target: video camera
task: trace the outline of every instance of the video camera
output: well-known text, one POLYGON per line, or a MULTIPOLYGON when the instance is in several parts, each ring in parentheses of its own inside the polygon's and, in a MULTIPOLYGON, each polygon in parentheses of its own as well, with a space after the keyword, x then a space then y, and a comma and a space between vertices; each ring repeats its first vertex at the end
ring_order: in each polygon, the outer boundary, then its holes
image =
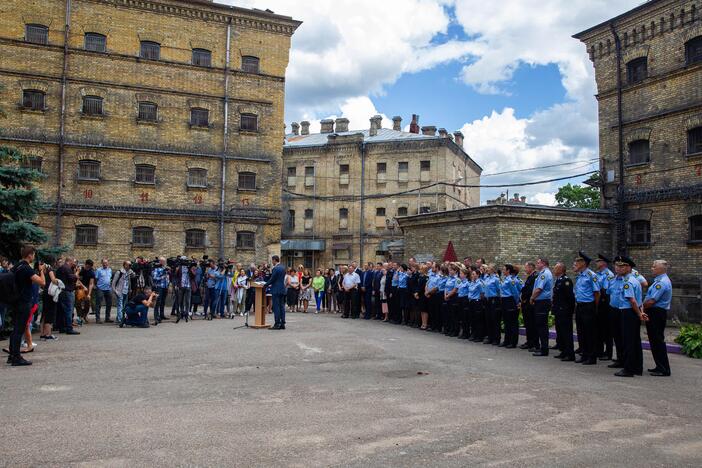
POLYGON ((170 269, 174 270, 180 267, 180 266, 184 266, 188 268, 196 267, 200 264, 198 262, 192 259, 183 257, 171 257, 167 259, 167 264, 170 269))

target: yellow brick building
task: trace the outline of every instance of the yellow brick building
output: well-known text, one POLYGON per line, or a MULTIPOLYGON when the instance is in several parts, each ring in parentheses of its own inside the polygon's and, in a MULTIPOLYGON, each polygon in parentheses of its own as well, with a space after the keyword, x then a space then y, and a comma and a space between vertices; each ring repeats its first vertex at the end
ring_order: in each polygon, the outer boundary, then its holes
POLYGON ((430 125, 419 128, 417 115, 413 117, 409 132, 402 131, 402 117, 393 117, 393 128, 382 128, 382 117, 371 117, 368 130, 349 131, 349 121, 345 118, 321 121, 321 133, 310 135, 308 122, 292 123, 292 131, 287 135, 283 153, 283 238, 281 247, 284 260, 289 265, 303 264, 308 267, 327 267, 354 262, 380 261, 390 257, 394 248, 401 252, 403 237, 395 218, 418 214, 480 206, 480 188, 463 188, 450 185, 436 185, 437 181, 461 185, 479 185, 482 169, 464 150, 462 132, 449 133, 430 125))
POLYGON ((285 83, 291 37, 300 22, 270 12, 226 6, 202 0, 4 0, 0 5, 0 101, 9 117, 0 121, 0 144, 16 146, 29 156, 26 162, 47 174, 39 188, 49 206, 39 219, 39 225, 54 236, 54 244, 67 245, 77 257, 132 258, 139 255, 203 255, 232 257, 242 261, 261 260, 280 249, 280 188, 278 182, 281 169, 285 83))

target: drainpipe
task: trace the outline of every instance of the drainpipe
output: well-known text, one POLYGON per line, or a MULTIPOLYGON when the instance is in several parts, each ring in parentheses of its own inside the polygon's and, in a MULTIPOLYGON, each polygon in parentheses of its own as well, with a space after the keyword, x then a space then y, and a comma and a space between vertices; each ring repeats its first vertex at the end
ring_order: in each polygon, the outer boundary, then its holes
POLYGON ((360 210, 359 245, 360 249, 359 256, 359 268, 364 262, 364 228, 365 218, 364 214, 365 208, 365 164, 367 148, 365 140, 360 144, 361 160, 361 173, 360 196, 360 210))
POLYGON ((622 95, 622 55, 621 40, 612 21, 609 26, 614 37, 617 65, 617 115, 618 137, 618 159, 619 181, 617 189, 617 217, 616 221, 617 235, 617 251, 622 254, 626 254, 627 249, 626 232, 626 209, 624 201, 624 188, 625 184, 624 177, 624 149, 623 126, 622 95))
POLYGON ((69 48, 70 16, 71 16, 71 0, 66 0, 65 13, 64 38, 63 66, 62 70, 61 83, 60 123, 59 136, 58 171, 56 217, 55 221, 54 246, 58 246, 61 244, 62 228, 63 193, 65 162, 64 154, 65 148, 65 127, 67 75, 69 48))
POLYGON ((230 71, 230 59, 231 37, 232 18, 229 17, 227 25, 226 48, 224 79, 224 117, 223 140, 223 149, 221 159, 221 183, 220 206, 219 233, 219 257, 224 259, 225 255, 225 225, 224 221, 225 215, 225 192, 227 162, 226 157, 228 150, 228 129, 229 107, 228 90, 230 71))

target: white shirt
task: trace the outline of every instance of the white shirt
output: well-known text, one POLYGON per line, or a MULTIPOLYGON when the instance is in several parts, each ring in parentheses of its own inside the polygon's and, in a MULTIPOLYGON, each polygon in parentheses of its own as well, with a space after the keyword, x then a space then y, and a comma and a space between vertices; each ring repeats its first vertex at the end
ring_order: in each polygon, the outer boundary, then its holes
POLYGON ((344 274, 343 281, 343 287, 348 290, 359 284, 360 284, 360 277, 357 273, 353 272, 349 273, 344 274))

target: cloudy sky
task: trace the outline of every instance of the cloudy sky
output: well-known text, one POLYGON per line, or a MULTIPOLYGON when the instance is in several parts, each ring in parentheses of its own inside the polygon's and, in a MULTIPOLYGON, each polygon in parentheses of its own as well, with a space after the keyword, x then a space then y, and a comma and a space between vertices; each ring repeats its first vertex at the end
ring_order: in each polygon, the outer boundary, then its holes
MULTIPOLYGON (((367 128, 369 116, 380 114, 388 118, 400 114, 408 125, 412 113, 420 114, 420 125, 435 125, 452 131, 460 129, 466 136, 465 150, 484 168, 483 184, 506 184, 567 176, 598 168, 591 160, 597 157, 597 118, 593 70, 583 45, 570 36, 640 4, 642 0, 422 0, 216 0, 223 3, 270 10, 305 22, 294 35, 287 77, 286 122, 310 120, 317 129, 320 118, 349 117, 352 129, 367 128), (545 170, 524 170, 535 167, 564 163, 573 163, 545 170), (507 175, 488 175, 505 171, 518 171, 507 175)), ((527 195, 530 203, 552 204, 560 182, 509 190, 527 195)), ((504 191, 498 188, 481 190, 483 203, 504 191)))

